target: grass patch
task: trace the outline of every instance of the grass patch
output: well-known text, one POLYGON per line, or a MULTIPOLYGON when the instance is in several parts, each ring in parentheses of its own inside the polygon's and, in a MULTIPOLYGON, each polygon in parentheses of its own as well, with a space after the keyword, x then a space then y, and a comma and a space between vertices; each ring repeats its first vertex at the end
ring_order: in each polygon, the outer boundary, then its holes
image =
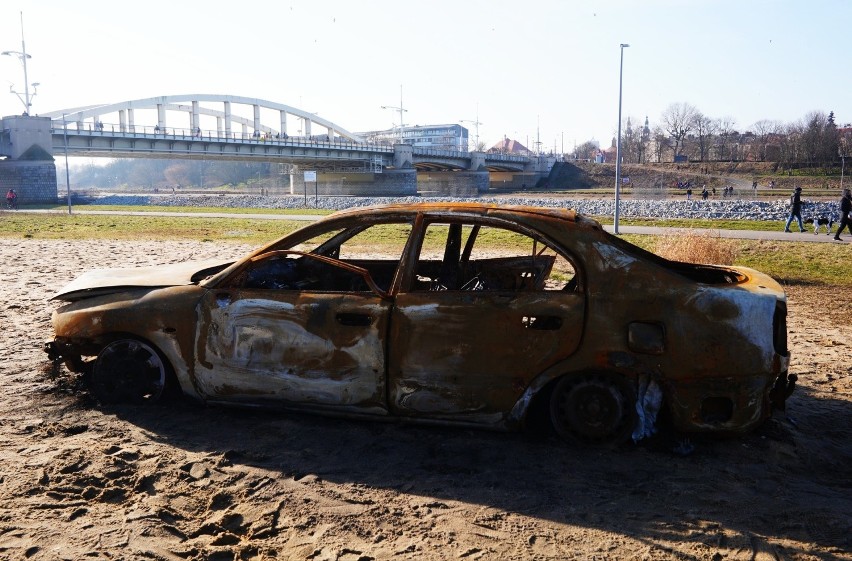
MULTIPOLYGON (((0 238, 69 239, 114 239, 137 240, 182 239, 215 241, 236 241, 259 245, 272 241, 306 224, 302 221, 226 218, 62 214, 29 214, 25 212, 0 213, 0 238)), ((730 245, 733 264, 754 268, 769 274, 784 284, 852 286, 852 279, 848 272, 852 252, 848 243, 825 244, 804 242, 718 239, 718 244, 730 245)), ((675 232, 673 236, 623 235, 626 240, 651 251, 662 251, 661 247, 672 242, 662 238, 683 237, 683 233, 675 232)), ((701 249, 702 260, 728 261, 724 256, 710 258, 712 248, 701 249)), ((710 229, 722 229, 727 221, 701 221, 710 229)), ((491 247, 513 241, 496 237, 484 241, 491 247)), ((382 246, 382 239, 369 240, 377 246, 382 246)), ((713 241, 712 236, 694 243, 713 241)), ((687 260, 694 260, 687 250, 687 260)), ((686 221, 669 221, 673 223, 682 223, 686 221)), ((755 226, 760 222, 749 222, 755 226)))
POLYGON ((226 218, 145 216, 61 214, 31 214, 18 212, 4 214, 0 224, 0 237, 47 239, 105 239, 128 240, 188 239, 217 241, 226 240, 254 243, 262 243, 274 240, 305 225, 304 221, 226 218))
MULTIPOLYGON (((783 231, 785 220, 773 221, 722 219, 665 219, 643 218, 620 218, 619 222, 621 225, 663 227, 689 229, 737 230, 765 231, 783 231)), ((613 220, 612 216, 593 217, 602 224, 613 225, 613 220)))
MULTIPOLYGON (((720 239, 719 243, 730 244, 734 253, 733 264, 753 268, 770 275, 782 284, 817 285, 852 287, 852 278, 849 274, 848 269, 852 252, 848 244, 837 244, 757 240, 736 240, 720 239)), ((622 236, 628 241, 649 251, 656 252, 658 246, 672 243, 660 240, 671 236, 640 235, 633 234, 622 236)), ((688 257, 682 261, 699 262, 688 257)))
POLYGON ((692 230, 688 231, 674 232, 669 235, 657 237, 653 252, 671 260, 694 263, 705 264, 734 265, 739 249, 734 240, 722 240, 717 230, 702 232, 692 230))
MULTIPOLYGON (((323 209, 302 208, 286 209, 254 208, 234 207, 204 207, 182 206, 147 206, 125 205, 75 205, 72 210, 81 211, 149 212, 199 213, 251 214, 264 214, 325 215, 330 214, 334 211, 323 209)), ((67 205, 31 205, 26 208, 67 211, 67 205)))

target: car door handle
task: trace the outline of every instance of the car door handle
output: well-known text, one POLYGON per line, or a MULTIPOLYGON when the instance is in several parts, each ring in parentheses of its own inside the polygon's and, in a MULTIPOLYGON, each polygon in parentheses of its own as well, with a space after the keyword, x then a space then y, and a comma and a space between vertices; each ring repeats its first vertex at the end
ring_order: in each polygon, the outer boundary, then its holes
POLYGON ((337 322, 345 326, 358 326, 363 327, 371 325, 373 320, 372 316, 367 314, 355 313, 337 313, 336 318, 337 322))

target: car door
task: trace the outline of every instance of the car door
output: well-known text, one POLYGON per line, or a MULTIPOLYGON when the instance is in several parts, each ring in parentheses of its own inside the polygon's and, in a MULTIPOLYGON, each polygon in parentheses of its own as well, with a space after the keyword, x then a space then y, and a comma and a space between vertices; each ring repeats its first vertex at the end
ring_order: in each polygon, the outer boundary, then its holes
POLYGON ((198 391, 208 400, 252 403, 281 402, 300 405, 381 413, 386 411, 386 371, 387 333, 392 301, 386 291, 391 284, 410 227, 394 224, 355 229, 360 235, 349 237, 346 230, 334 230, 332 241, 320 245, 314 252, 275 249, 252 259, 231 281, 209 291, 200 301, 194 377, 198 391), (373 251, 372 259, 359 261, 343 241, 350 242, 364 237, 373 251), (375 238, 389 238, 393 233, 399 240, 388 254, 377 254, 375 238), (368 267, 382 283, 380 287, 368 267))
POLYGON ((575 262, 526 233, 469 221, 427 224, 423 243, 410 284, 397 295, 391 319, 388 390, 390 407, 395 414, 497 423, 515 404, 535 376, 570 356, 579 346, 584 326, 585 300, 575 262), (429 240, 446 239, 444 247, 429 247, 429 240))

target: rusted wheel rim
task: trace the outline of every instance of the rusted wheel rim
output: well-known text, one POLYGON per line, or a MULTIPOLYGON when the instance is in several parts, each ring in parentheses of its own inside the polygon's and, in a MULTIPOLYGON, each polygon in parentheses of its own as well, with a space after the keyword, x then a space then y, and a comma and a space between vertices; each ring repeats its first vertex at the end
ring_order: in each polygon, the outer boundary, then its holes
POLYGON ((166 381, 166 367, 160 356, 154 348, 143 342, 131 339, 121 339, 108 344, 99 354, 92 371, 91 386, 93 392, 101 401, 111 403, 121 402, 142 403, 156 401, 162 396, 166 381))
POLYGON ((556 432, 565 439, 586 444, 617 444, 626 440, 634 429, 636 415, 631 392, 625 381, 615 376, 600 374, 577 377, 566 377, 557 384, 551 399, 551 419, 556 432))

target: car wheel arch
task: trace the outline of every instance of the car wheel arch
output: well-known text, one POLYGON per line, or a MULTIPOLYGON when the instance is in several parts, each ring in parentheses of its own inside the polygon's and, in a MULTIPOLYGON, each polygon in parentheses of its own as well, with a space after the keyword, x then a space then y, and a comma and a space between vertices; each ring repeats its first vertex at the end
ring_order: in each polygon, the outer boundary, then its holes
POLYGON ((541 375, 532 382, 514 407, 510 416, 516 423, 537 429, 553 431, 561 438, 570 442, 585 445, 610 445, 622 443, 627 440, 635 427, 637 421, 636 405, 639 377, 636 373, 602 369, 579 369, 541 375), (619 423, 617 434, 612 438, 605 437, 597 438, 584 438, 580 435, 572 436, 567 430, 560 431, 554 424, 552 409, 555 391, 564 391, 566 385, 585 383, 589 391, 606 395, 603 388, 607 386, 621 389, 617 405, 622 408, 624 423, 619 423))
POLYGON ((179 387, 174 368, 166 353, 153 341, 132 333, 114 332, 99 336, 96 340, 98 351, 94 359, 90 361, 85 373, 90 390, 101 402, 108 403, 128 402, 145 403, 153 403, 172 395, 179 387), (110 381, 107 377, 119 375, 114 370, 123 368, 133 370, 135 374, 139 374, 140 363, 148 363, 148 370, 161 372, 161 380, 152 381, 152 385, 141 395, 132 396, 123 391, 118 391, 115 380, 110 381), (110 395, 112 389, 117 391, 110 395))

